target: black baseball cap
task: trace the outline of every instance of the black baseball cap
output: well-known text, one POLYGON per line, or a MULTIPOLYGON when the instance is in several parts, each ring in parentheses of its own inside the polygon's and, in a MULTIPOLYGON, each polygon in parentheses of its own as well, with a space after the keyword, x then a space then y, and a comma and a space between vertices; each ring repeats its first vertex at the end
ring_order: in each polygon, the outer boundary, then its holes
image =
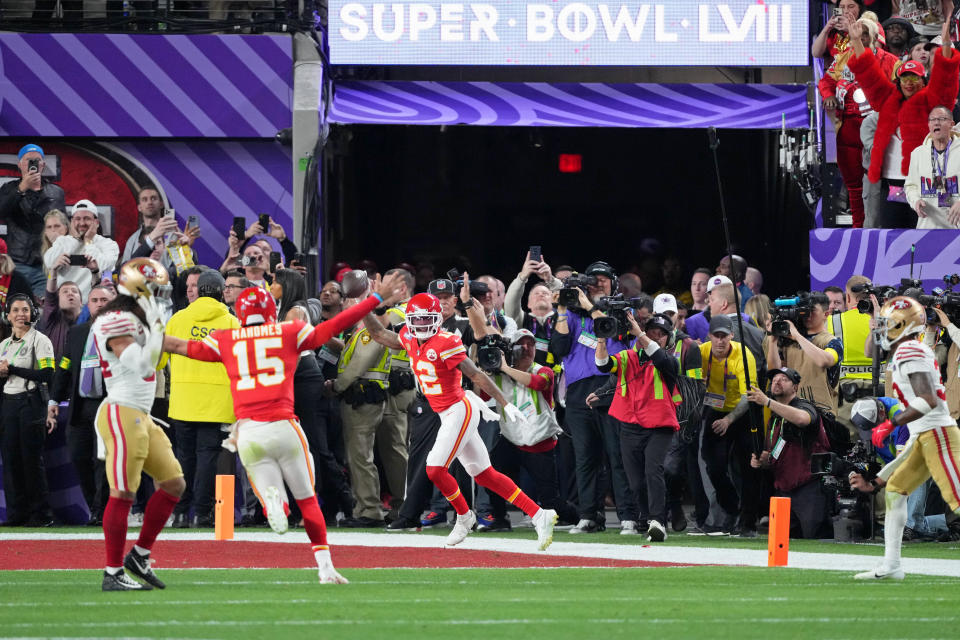
POLYGON ((428 286, 428 293, 436 296, 442 294, 455 295, 455 284, 449 279, 442 278, 431 281, 428 286))
POLYGON ((782 367, 768 371, 767 376, 771 382, 775 376, 780 374, 784 375, 795 384, 799 384, 801 380, 800 374, 794 369, 787 367, 782 367))
POLYGON ((719 332, 722 333, 733 334, 733 324, 730 318, 725 315, 716 315, 711 318, 709 326, 709 333, 711 334, 719 332))
POLYGON ((645 332, 652 328, 657 328, 663 331, 668 336, 672 333, 674 326, 670 318, 663 314, 656 314, 648 319, 645 328, 645 332))

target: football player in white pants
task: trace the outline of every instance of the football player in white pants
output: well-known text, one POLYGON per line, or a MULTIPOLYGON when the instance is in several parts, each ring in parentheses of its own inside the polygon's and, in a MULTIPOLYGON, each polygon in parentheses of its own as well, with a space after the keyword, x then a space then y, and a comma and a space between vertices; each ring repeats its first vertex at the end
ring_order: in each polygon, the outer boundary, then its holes
POLYGON ((896 426, 908 425, 910 438, 899 456, 881 470, 876 480, 869 484, 859 474, 851 474, 850 485, 866 493, 885 486, 886 510, 884 525, 885 552, 883 561, 876 569, 856 574, 857 580, 904 579, 904 572, 901 566, 901 548, 903 531, 907 520, 907 496, 931 476, 939 487, 943 498, 954 512, 960 514, 960 430, 948 411, 938 363, 932 350, 916 338, 923 331, 926 320, 924 307, 914 299, 900 296, 887 301, 878 314, 876 333, 879 345, 892 353, 889 369, 893 378, 893 391, 906 409, 873 429, 872 440, 877 448, 896 426))
POLYGON ((234 402, 236 447, 254 490, 262 504, 271 527, 281 535, 288 529, 285 482, 300 508, 318 567, 320 583, 348 583, 334 568, 327 543, 325 522, 315 494, 313 464, 307 441, 294 413, 293 377, 301 351, 317 349, 341 331, 353 325, 379 305, 391 306, 402 291, 398 274, 379 283, 375 293, 353 307, 314 327, 300 320, 278 323, 275 303, 271 295, 259 287, 246 288, 236 299, 236 312, 242 328, 215 330, 199 341, 166 337, 163 349, 196 359, 223 363, 230 379, 234 402))

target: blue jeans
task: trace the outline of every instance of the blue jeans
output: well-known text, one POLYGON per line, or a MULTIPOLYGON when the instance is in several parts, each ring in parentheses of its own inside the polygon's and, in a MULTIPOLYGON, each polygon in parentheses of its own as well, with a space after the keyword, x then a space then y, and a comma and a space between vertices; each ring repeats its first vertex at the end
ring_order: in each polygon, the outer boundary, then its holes
POLYGON ((22 264, 16 264, 16 270, 24 276, 30 285, 35 297, 42 299, 45 295, 46 283, 46 276, 43 270, 42 266, 33 266, 22 264))

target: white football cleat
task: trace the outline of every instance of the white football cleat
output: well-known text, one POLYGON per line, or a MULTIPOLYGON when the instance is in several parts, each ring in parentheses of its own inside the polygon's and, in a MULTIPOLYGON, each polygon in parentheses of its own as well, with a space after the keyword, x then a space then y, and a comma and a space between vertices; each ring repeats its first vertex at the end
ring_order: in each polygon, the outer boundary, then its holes
POLYGON ((558 520, 558 515, 556 511, 551 509, 541 509, 533 516, 533 521, 538 538, 538 544, 537 549, 541 551, 545 550, 549 547, 553 540, 553 534, 554 526, 558 520))
POLYGON ((857 580, 903 580, 905 576, 904 572, 899 566, 892 570, 880 565, 877 569, 859 573, 853 577, 857 580))
POLYGON ((331 565, 319 569, 319 584, 349 584, 349 581, 335 570, 331 563, 331 565))
POLYGON ((288 530, 289 524, 284 508, 284 504, 279 489, 274 486, 269 486, 263 491, 264 505, 268 522, 272 529, 279 534, 283 534, 288 530))
POLYGON ((457 515, 455 523, 445 542, 446 546, 454 546, 462 542, 469 534, 477 523, 476 513, 470 509, 467 514, 461 515, 457 515))

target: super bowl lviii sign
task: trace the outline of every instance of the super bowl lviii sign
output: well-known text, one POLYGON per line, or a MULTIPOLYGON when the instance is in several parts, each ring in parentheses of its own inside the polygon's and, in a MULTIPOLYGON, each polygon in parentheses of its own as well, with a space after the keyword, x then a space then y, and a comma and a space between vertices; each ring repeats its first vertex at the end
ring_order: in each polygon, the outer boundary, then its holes
POLYGON ((716 2, 673 0, 662 2, 577 2, 561 0, 492 0, 480 2, 329 0, 329 35, 331 63, 346 65, 450 65, 731 66, 805 66, 808 62, 808 0, 732 0, 716 2))

